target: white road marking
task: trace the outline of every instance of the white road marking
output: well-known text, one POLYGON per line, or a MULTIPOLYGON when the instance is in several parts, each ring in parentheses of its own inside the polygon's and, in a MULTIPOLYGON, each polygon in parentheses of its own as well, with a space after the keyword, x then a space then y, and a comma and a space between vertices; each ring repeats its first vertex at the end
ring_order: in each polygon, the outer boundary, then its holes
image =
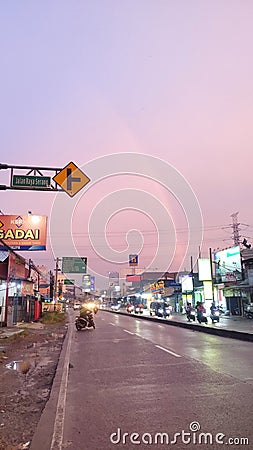
MULTIPOLYGON (((154 345, 158 348, 178 358, 181 358, 182 356, 176 353, 175 353, 172 351, 158 345, 154 345)), ((124 330, 124 331, 132 335, 135 335, 141 338, 145 339, 147 338, 144 338, 141 334, 137 333, 133 333, 125 329, 124 330)), ((113 323, 109 323, 110 325, 115 326, 117 325, 113 323)), ((163 327, 162 325, 158 325, 158 326, 163 327)))
POLYGON ((136 335, 142 338, 143 338, 143 336, 137 333, 133 333, 136 335))
POLYGON ((61 450, 63 441, 64 422, 65 414, 66 396, 68 380, 69 365, 71 344, 72 339, 73 325, 71 325, 69 334, 67 346, 66 353, 61 381, 57 406, 53 433, 50 450, 61 450))
POLYGON ((129 335, 133 335, 135 334, 125 329, 124 330, 125 332, 131 334, 129 335))
POLYGON ((163 325, 160 325, 159 323, 158 327, 163 328, 163 325))
POLYGON ((178 354, 173 352, 174 351, 171 351, 165 348, 158 345, 155 345, 156 347, 166 352, 167 352, 172 355, 176 357, 181 358, 181 355, 178 354))

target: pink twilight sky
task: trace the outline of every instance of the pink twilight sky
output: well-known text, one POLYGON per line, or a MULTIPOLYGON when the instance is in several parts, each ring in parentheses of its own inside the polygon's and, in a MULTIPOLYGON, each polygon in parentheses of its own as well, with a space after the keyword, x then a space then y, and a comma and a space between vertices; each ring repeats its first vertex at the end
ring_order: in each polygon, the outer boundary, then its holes
MULTIPOLYGON (((253 0, 89 0, 15 1, 2 3, 0 17, 1 63, 0 139, 1 162, 13 165, 63 167, 72 160, 80 167, 97 158, 112 154, 128 152, 135 154, 139 153, 159 158, 175 168, 190 185, 198 200, 202 212, 204 238, 201 256, 208 256, 208 248, 223 248, 232 245, 231 213, 239 211, 238 221, 249 226, 241 225, 241 235, 253 242, 252 174, 253 110, 253 0)), ((119 270, 128 266, 127 261, 116 264, 100 257, 92 249, 89 240, 88 222, 92 209, 105 195, 128 187, 149 192, 167 206, 176 228, 179 259, 180 249, 187 241, 187 223, 174 199, 156 181, 130 175, 120 175, 103 180, 83 193, 75 210, 72 233, 80 256, 87 256, 91 268, 105 275, 111 270, 119 270)), ((146 202, 141 211, 124 208, 111 217, 106 229, 108 245, 119 251, 126 249, 126 233, 133 228, 140 230, 144 242, 139 267, 153 267, 152 260, 158 240, 167 230, 167 223, 156 223, 156 216, 145 215, 146 202)), ((19 191, 1 191, 0 210, 6 214, 26 214, 28 210, 36 214, 50 216, 55 193, 19 191)), ((51 235, 49 228, 48 251, 22 254, 38 264, 54 265, 54 256, 71 256, 64 253, 65 234, 51 235), (62 242, 62 254, 54 255, 50 243, 50 238, 62 242)), ((0 184, 9 183, 9 171, 0 171, 0 184)), ((105 227, 101 216, 101 231, 95 233, 105 233, 105 227)), ((189 260, 182 264, 189 270, 189 260)), ((174 261, 170 268, 178 266, 174 261)))

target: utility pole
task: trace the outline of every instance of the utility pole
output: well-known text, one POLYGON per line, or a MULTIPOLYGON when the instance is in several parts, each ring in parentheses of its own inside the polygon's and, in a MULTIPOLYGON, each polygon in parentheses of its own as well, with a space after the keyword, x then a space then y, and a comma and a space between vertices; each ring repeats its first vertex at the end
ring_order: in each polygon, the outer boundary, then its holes
POLYGON ((55 276, 54 294, 54 310, 56 309, 56 305, 58 297, 58 271, 60 270, 59 267, 59 262, 61 261, 60 258, 57 257, 56 259, 55 276))
POLYGON ((210 265, 211 275, 212 291, 212 301, 214 301, 214 284, 213 267, 213 261, 212 250, 213 249, 209 248, 209 255, 210 265))
POLYGON ((191 255, 190 262, 191 268, 192 284, 193 288, 192 295, 192 306, 195 307, 195 287, 194 274, 193 270, 194 272, 193 263, 193 258, 191 255))
POLYGON ((54 276, 52 271, 49 272, 50 282, 49 294, 50 302, 53 301, 54 297, 54 276))

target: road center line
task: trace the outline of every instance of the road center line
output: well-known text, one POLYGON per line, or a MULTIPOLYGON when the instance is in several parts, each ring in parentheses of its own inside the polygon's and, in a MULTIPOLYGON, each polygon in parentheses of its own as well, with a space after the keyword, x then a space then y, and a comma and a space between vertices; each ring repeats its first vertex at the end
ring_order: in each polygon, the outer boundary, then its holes
POLYGON ((132 335, 133 335, 135 334, 125 329, 122 331, 124 331, 129 334, 132 335))
POLYGON ((181 355, 174 353, 174 352, 162 347, 158 345, 155 345, 156 347, 166 352, 167 352, 172 355, 176 357, 181 358, 181 355))

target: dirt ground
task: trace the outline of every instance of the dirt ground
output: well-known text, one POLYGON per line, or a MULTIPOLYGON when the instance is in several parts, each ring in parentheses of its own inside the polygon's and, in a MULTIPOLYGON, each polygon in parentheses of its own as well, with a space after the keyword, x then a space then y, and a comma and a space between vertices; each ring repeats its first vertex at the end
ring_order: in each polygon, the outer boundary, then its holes
POLYGON ((43 410, 49 397, 57 366, 62 346, 67 329, 67 325, 63 322, 54 324, 38 324, 25 328, 23 334, 5 339, 0 339, 0 450, 14 450, 29 449, 31 441, 43 410), (10 363, 10 368, 6 367, 10 363))

